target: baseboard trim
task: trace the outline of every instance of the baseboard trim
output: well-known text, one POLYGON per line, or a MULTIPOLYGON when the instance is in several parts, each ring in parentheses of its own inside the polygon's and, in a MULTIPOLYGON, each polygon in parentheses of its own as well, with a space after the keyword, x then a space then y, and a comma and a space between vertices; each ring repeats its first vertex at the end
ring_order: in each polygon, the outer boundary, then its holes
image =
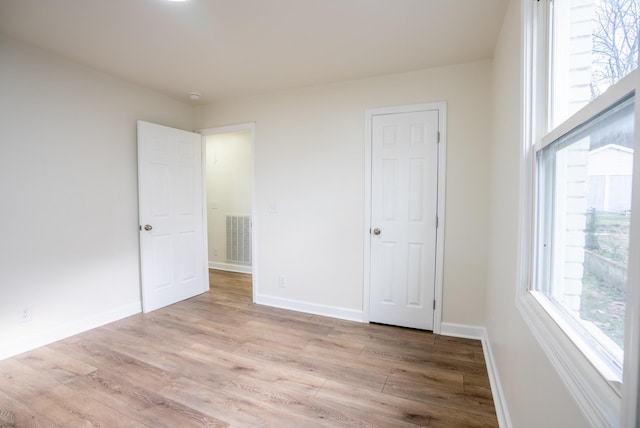
POLYGON ((9 345, 0 350, 0 360, 8 358, 52 343, 75 335, 119 320, 135 314, 141 313, 142 309, 141 301, 121 306, 112 310, 63 325, 44 332, 25 337, 8 344, 9 345))
POLYGON ((442 322, 440 334, 442 335, 462 338, 473 339, 482 341, 485 337, 485 333, 486 331, 484 327, 480 326, 467 325, 454 323, 442 322))
POLYGON ((484 333, 484 337, 482 341, 483 350, 493 397, 494 402, 499 425, 502 428, 511 428, 512 425, 502 385, 498 373, 497 367, 493 355, 488 334, 485 328, 483 326, 484 333))
POLYGON ((239 273, 243 273, 252 274, 252 266, 242 265, 227 263, 215 262, 209 261, 208 264, 209 269, 213 269, 226 271, 239 273))
POLYGON ((363 312, 360 310, 356 310, 345 308, 326 305, 316 304, 302 301, 261 294, 257 294, 255 303, 306 313, 330 317, 346 320, 359 322, 363 322, 363 312))
POLYGON ((497 417, 500 428, 513 428, 509 414, 505 397, 500 380, 490 344, 490 342, 486 328, 482 326, 475 326, 443 322, 441 326, 441 335, 480 340, 482 345, 486 365, 491 389, 497 417))

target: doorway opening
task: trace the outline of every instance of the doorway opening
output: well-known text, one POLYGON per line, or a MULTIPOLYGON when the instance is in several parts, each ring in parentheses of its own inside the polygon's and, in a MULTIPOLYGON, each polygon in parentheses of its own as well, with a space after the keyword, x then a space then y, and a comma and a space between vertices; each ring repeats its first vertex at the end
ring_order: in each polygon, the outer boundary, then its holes
MULTIPOLYGON (((207 259, 210 272, 210 289, 215 291, 214 282, 225 272, 253 276, 253 267, 255 263, 255 225, 253 213, 254 185, 254 124, 248 124, 228 127, 207 129, 202 131, 205 149, 204 164, 205 197, 207 233, 207 259)), ((251 289, 251 295, 255 297, 255 291, 251 289)), ((249 277, 249 284, 254 281, 249 277)))

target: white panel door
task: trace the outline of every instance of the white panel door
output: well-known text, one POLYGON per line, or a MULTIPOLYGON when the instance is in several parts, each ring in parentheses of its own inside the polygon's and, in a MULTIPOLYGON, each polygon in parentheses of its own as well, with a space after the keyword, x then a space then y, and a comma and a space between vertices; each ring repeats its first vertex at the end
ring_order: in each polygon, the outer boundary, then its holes
POLYGON ((438 176, 438 110, 429 110, 409 113, 381 114, 372 116, 371 215, 371 257, 369 317, 374 322, 429 330, 433 329, 434 311, 433 307, 435 283, 436 249, 436 228, 438 176))
POLYGON ((205 261, 204 221, 202 187, 202 138, 198 134, 141 121, 138 121, 138 155, 140 242, 143 310, 148 312, 177 302, 204 292, 208 289, 207 267, 205 261))

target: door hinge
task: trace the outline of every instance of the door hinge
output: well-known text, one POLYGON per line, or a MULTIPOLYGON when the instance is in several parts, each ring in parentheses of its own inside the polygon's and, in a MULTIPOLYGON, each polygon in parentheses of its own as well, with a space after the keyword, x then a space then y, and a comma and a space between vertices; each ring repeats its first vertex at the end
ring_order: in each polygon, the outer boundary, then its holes
POLYGON ((435 228, 437 229, 439 225, 439 218, 440 217, 436 216, 435 221, 435 228))
POLYGON ((433 303, 433 310, 437 309, 436 308, 436 301, 434 298, 433 303))
POLYGON ((438 131, 437 134, 437 143, 440 143, 441 137, 440 131, 438 131))

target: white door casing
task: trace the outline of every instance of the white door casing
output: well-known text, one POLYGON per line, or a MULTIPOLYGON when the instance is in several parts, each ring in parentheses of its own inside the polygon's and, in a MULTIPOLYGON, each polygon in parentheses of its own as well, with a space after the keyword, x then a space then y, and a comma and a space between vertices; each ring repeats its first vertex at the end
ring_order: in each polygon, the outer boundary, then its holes
POLYGON ((444 105, 438 104, 381 109, 368 112, 368 138, 370 165, 368 184, 370 191, 369 207, 368 242, 368 274, 364 277, 368 284, 368 321, 431 330, 435 330, 434 319, 436 294, 441 295, 441 254, 442 246, 438 244, 439 189, 439 135, 444 105))
POLYGON ((208 288, 207 268, 204 256, 206 248, 202 194, 202 137, 198 134, 138 120, 138 167, 141 275, 143 311, 148 312, 205 292, 208 288))

